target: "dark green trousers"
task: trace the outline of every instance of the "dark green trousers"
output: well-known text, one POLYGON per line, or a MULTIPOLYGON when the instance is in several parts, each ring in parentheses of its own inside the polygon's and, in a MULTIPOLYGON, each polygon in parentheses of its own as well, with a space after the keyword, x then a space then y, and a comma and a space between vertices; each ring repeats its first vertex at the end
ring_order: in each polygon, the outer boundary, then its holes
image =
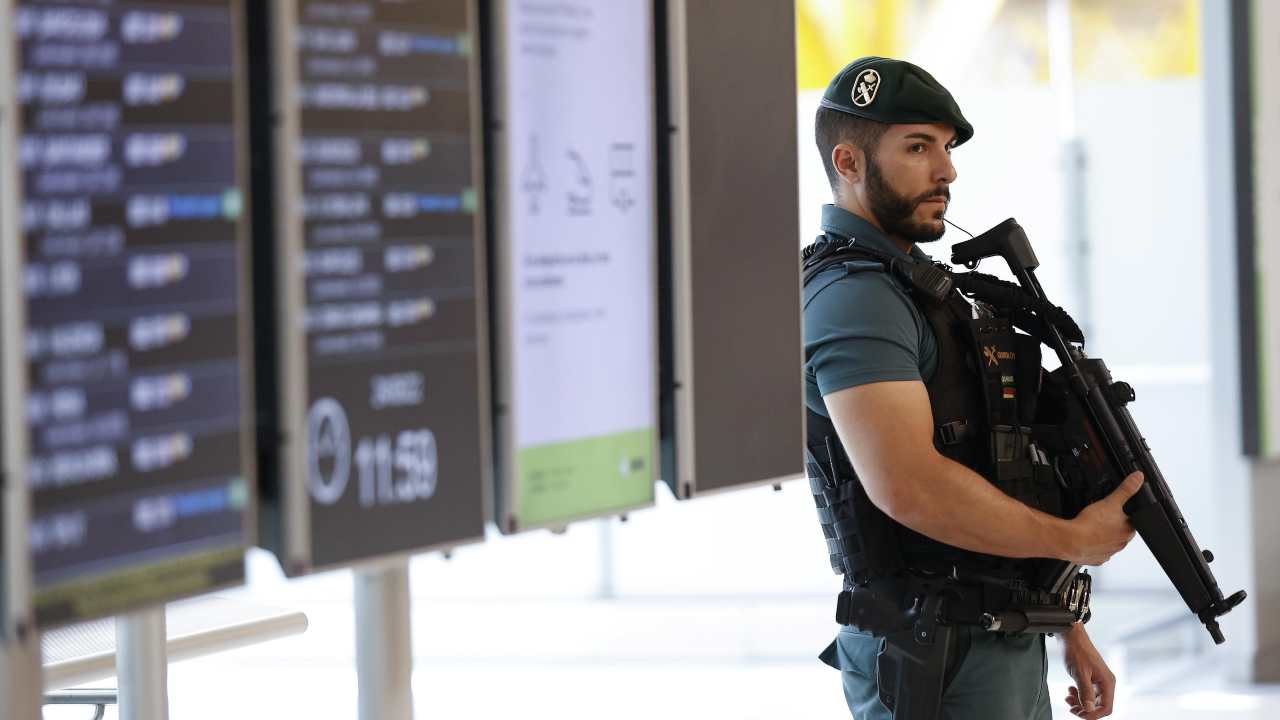
MULTIPOLYGON (((975 628, 963 627, 956 630, 956 646, 943 694, 941 720, 1052 720, 1046 680, 1047 662, 1043 635, 1005 636, 975 628)), ((841 671, 845 699, 855 720, 891 720, 892 714, 879 700, 877 683, 876 662, 881 640, 850 626, 843 626, 833 644, 821 655, 824 661, 841 671)))

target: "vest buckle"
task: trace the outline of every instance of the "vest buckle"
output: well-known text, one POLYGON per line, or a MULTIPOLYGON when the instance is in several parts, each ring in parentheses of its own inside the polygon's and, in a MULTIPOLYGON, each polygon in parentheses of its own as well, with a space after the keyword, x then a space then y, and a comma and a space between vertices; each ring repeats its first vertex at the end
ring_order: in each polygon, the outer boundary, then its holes
POLYGON ((944 445, 954 445, 963 441, 968 433, 968 422, 963 420, 958 420, 943 424, 938 427, 939 437, 944 445))

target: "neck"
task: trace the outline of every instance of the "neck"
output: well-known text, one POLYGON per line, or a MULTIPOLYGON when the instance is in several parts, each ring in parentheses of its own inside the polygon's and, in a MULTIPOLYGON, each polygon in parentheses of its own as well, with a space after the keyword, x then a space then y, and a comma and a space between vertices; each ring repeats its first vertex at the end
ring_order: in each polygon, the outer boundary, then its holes
POLYGON ((857 198, 847 199, 835 198, 835 205, 863 219, 875 227, 905 253, 910 254, 914 244, 894 234, 888 233, 873 213, 857 198))

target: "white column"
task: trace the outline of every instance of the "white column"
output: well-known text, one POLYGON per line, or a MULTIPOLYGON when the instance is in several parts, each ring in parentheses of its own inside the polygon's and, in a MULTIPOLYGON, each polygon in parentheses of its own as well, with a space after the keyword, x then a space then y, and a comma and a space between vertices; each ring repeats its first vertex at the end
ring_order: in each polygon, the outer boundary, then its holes
POLYGON ((401 560, 354 571, 354 592, 356 623, 356 653, 360 720, 413 720, 411 622, 408 560, 401 560))
MULTIPOLYGON (((1071 290, 1071 312, 1087 339, 1092 337, 1093 323, 1090 245, 1087 226, 1088 222, 1086 167, 1086 150, 1077 125, 1076 90, 1074 71, 1074 36, 1070 0, 1047 0, 1046 7, 1048 20, 1050 83, 1056 103, 1061 167, 1063 175, 1064 233, 1071 290)), ((1106 572, 1106 567, 1098 569, 1102 575, 1106 572)))
POLYGON ((599 542, 600 572, 597 598, 603 600, 611 600, 616 598, 615 575, 615 556, 613 535, 614 531, 614 518, 611 516, 602 518, 597 521, 599 529, 599 542))
POLYGON ((160 607, 118 617, 116 621, 117 653, 117 669, 119 688, 119 707, 121 720, 168 720, 166 621, 164 608, 160 607))

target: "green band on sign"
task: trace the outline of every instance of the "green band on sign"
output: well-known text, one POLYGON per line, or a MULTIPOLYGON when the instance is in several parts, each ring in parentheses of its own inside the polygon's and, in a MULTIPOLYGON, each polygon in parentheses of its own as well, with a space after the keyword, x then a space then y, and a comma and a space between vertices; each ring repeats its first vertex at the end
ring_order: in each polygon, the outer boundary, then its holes
POLYGON ((517 452, 518 483, 516 513, 522 527, 538 526, 652 502, 654 495, 653 445, 655 439, 653 429, 643 429, 603 436, 527 448, 517 452))

